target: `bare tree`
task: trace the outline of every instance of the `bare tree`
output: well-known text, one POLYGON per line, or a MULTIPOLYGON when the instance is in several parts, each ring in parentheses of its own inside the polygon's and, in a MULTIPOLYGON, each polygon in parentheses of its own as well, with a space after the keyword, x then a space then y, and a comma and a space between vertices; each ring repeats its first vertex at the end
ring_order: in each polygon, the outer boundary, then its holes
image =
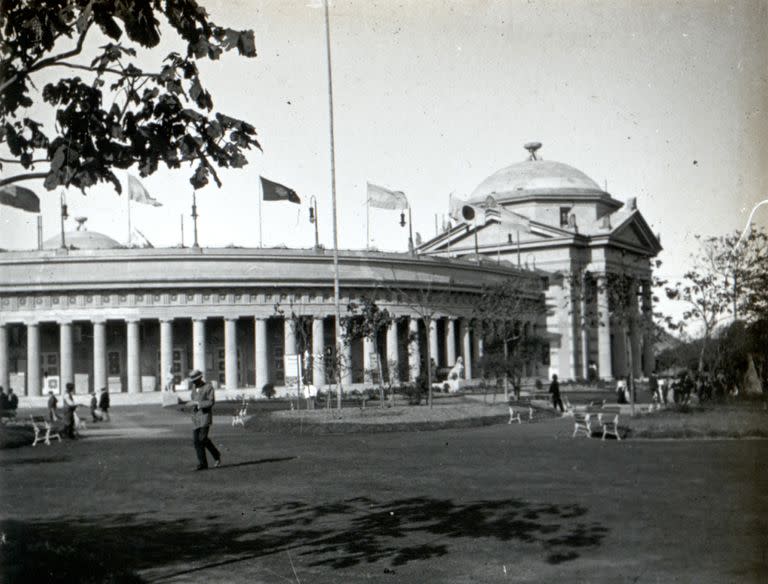
MULTIPOLYGON (((525 362, 542 340, 529 335, 524 336, 523 322, 534 321, 547 312, 539 279, 521 278, 519 279, 508 279, 498 284, 484 286, 473 311, 473 316, 480 325, 484 338, 496 341, 503 355, 503 360, 489 357, 488 364, 495 363, 499 365, 498 370, 503 376, 504 395, 505 401, 509 399, 509 389, 508 378, 511 373, 515 379, 515 383, 519 384, 525 362)), ((486 347, 486 354, 493 353, 493 346, 486 347)))
POLYGON ((349 343, 355 339, 368 339, 372 342, 376 359, 376 365, 378 372, 378 386, 380 394, 380 407, 384 407, 383 371, 379 341, 379 334, 388 328, 395 321, 387 309, 381 309, 376 303, 375 299, 369 296, 362 296, 358 302, 350 302, 347 307, 349 316, 342 320, 342 326, 345 331, 345 342, 349 343))

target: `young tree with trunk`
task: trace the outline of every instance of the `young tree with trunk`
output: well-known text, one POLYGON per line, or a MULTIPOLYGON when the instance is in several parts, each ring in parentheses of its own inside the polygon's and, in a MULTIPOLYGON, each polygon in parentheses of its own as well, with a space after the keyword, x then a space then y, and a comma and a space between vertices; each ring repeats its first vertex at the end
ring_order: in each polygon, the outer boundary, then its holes
POLYGON ((348 316, 342 320, 342 327, 345 332, 345 342, 349 343, 356 339, 368 339, 372 342, 378 374, 378 385, 380 396, 380 407, 384 407, 383 369, 381 359, 381 353, 379 345, 379 336, 381 332, 387 330, 395 320, 387 309, 381 309, 372 297, 364 296, 357 302, 350 302, 347 307, 348 316))
POLYGON ((543 339, 536 338, 532 335, 524 336, 523 323, 534 322, 546 313, 541 287, 537 284, 539 280, 523 279, 508 279, 498 284, 484 286, 475 307, 473 316, 480 325, 483 337, 490 342, 485 351, 488 356, 483 365, 491 368, 503 377, 504 396, 506 402, 509 398, 509 375, 513 376, 515 383, 520 384, 526 357, 534 353, 543 343, 543 339))
POLYGON ((219 59, 225 52, 234 51, 246 58, 256 57, 253 31, 240 31, 216 25, 196 0, 0 0, 0 161, 3 171, 0 186, 43 178, 46 190, 70 186, 85 190, 100 182, 111 182, 119 193, 122 186, 114 171, 137 166, 141 177, 154 173, 161 163, 174 170, 187 163, 195 168, 189 180, 194 188, 202 188, 211 178, 220 186, 217 168, 240 168, 247 163, 245 151, 259 146, 253 125, 213 110, 213 98, 199 75, 198 61, 219 59), (162 31, 174 32, 179 38, 179 49, 169 52, 157 69, 145 69, 139 54, 157 50, 162 31))

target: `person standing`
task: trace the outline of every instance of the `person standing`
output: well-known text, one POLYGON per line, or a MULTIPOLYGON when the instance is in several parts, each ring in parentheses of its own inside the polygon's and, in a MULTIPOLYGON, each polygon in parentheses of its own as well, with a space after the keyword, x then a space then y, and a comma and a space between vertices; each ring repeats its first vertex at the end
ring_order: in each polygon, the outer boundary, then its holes
POLYGON ((558 378, 557 374, 553 374, 551 383, 549 389, 549 393, 552 394, 552 399, 553 407, 556 411, 559 406, 561 413, 565 412, 564 411, 564 407, 560 395, 560 390, 559 385, 558 378))
POLYGON ((221 463, 221 454, 208 436, 212 422, 212 410, 215 403, 215 393, 211 383, 204 380, 202 372, 193 369, 189 374, 189 379, 193 386, 190 400, 187 404, 193 407, 192 418, 194 426, 193 441, 198 461, 197 470, 204 470, 208 468, 206 449, 211 453, 215 462, 214 466, 219 467, 221 463))
POLYGON ((48 409, 49 419, 52 423, 59 420, 57 413, 58 400, 52 390, 48 391, 49 396, 47 404, 48 409))
POLYGON ((102 413, 103 421, 110 421, 109 411, 110 405, 110 399, 109 394, 106 388, 101 388, 100 393, 98 406, 102 413))
POLYGON ((10 410, 11 416, 15 417, 18 407, 19 400, 17 395, 14 392, 13 388, 9 388, 8 393, 8 409, 10 410))
POLYGON ((65 435, 71 439, 75 439, 77 437, 75 431, 75 411, 77 407, 74 397, 74 383, 67 383, 63 399, 65 430, 65 435))
POLYGON ((90 395, 90 409, 92 417, 92 420, 94 423, 100 421, 101 417, 98 411, 98 398, 97 398, 94 390, 91 390, 90 395))

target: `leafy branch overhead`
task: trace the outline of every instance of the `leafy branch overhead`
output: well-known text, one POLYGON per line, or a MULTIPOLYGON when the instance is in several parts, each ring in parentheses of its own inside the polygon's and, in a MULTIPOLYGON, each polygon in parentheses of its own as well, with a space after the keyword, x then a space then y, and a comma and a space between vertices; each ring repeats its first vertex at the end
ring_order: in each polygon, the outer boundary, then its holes
POLYGON ((173 170, 188 162, 194 169, 190 182, 196 189, 204 186, 212 179, 220 186, 217 168, 239 168, 247 164, 245 151, 258 146, 255 128, 247 122, 213 111, 213 99, 200 77, 197 61, 204 59, 216 60, 229 50, 249 58, 256 56, 253 32, 220 27, 209 21, 206 11, 193 0, 0 0, 0 145, 3 164, 13 165, 14 176, 0 179, 0 185, 42 178, 47 189, 70 185, 84 190, 100 182, 111 182, 119 193, 122 186, 113 171, 137 165, 142 177, 154 173, 161 162, 173 170), (151 50, 158 45, 161 34, 161 17, 186 45, 186 51, 168 53, 158 70, 145 70, 137 58, 136 46, 151 50), (106 41, 87 59, 83 51, 101 38, 106 41), (33 118, 27 110, 35 105, 40 114, 33 118), (35 81, 38 74, 48 82, 41 87, 35 81))

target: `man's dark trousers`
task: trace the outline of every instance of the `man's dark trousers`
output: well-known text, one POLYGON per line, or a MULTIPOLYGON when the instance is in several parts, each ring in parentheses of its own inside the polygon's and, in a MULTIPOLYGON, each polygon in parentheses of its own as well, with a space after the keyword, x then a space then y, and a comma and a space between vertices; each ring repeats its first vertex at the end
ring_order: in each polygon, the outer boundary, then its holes
POLYGON ((206 447, 216 461, 220 459, 220 453, 208 437, 210 426, 204 426, 199 428, 194 429, 193 437, 198 463, 200 467, 207 467, 208 465, 205 451, 206 447))

